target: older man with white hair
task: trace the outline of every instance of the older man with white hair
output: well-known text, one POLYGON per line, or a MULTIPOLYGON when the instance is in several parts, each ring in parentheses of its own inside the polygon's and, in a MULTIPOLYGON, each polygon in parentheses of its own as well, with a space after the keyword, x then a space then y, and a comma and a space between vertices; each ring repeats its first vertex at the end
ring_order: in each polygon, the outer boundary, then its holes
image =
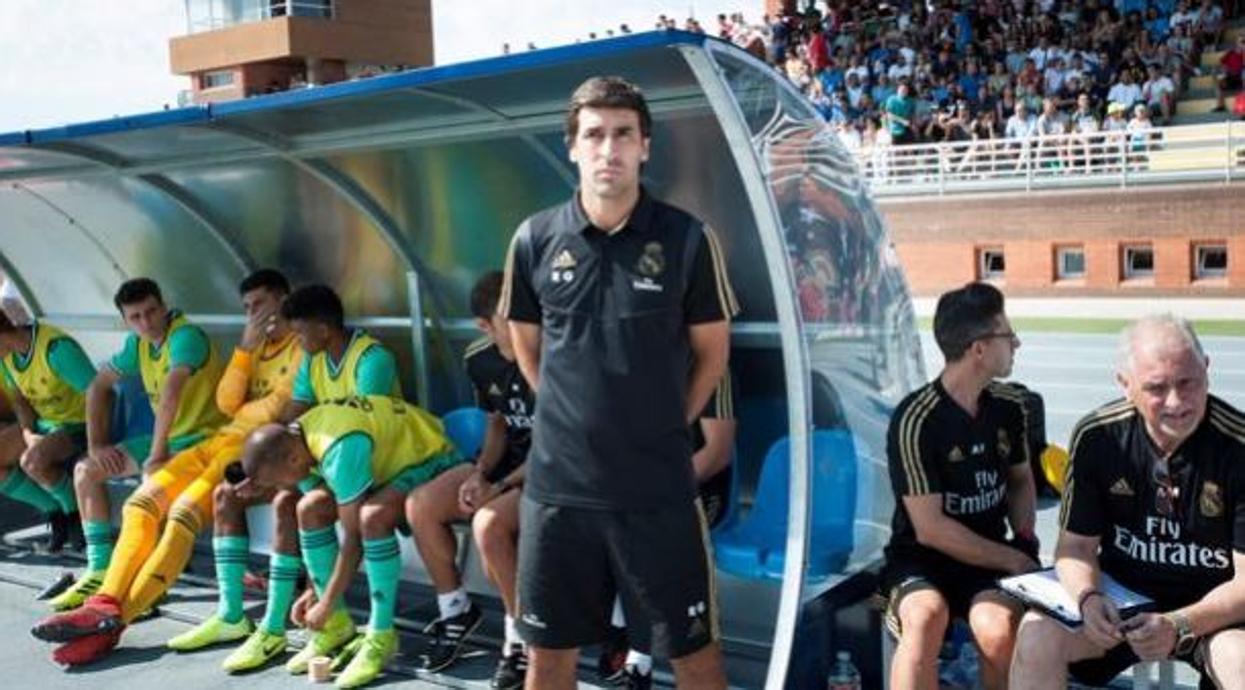
POLYGON ((1190 324, 1172 315, 1144 317, 1122 332, 1117 376, 1126 398, 1102 406, 1083 419, 1073 431, 1056 558, 1059 580, 1078 605, 1084 624, 1075 632, 1034 611, 1026 615, 1022 623, 1011 670, 1011 689, 1066 688, 1068 673, 1084 684, 1103 685, 1137 661, 1175 658, 1191 664, 1218 688, 1245 688, 1245 414, 1208 393, 1208 360, 1190 324), (1114 603, 1099 588, 1103 573, 1156 601, 1154 611, 1123 619, 1114 603))

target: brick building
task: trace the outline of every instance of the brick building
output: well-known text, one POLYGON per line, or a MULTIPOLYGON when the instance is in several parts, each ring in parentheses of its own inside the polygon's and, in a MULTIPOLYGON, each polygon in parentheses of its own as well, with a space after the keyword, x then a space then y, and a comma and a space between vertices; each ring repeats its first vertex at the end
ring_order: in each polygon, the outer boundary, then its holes
POLYGON ((996 281, 1014 295, 1245 295, 1245 188, 1240 184, 1207 183, 1136 187, 1125 189, 1097 187, 1063 191, 993 193, 936 197, 882 198, 877 200, 915 295, 933 295, 976 278, 996 281))

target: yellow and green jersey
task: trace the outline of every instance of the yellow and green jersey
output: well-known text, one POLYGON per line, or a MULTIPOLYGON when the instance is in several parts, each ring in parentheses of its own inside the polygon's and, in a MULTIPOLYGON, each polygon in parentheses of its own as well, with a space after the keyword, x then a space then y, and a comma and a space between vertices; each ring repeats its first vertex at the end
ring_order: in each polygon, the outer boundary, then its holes
POLYGON ((297 421, 316 466, 316 473, 323 477, 339 503, 349 503, 361 497, 371 488, 385 486, 410 469, 448 458, 457 459, 453 445, 446 435, 441 420, 422 409, 399 398, 375 395, 340 399, 323 402, 301 416, 297 421))
POLYGON ((169 433, 169 447, 174 449, 187 446, 209 434, 226 422, 227 418, 217 407, 215 397, 217 383, 223 371, 224 365, 214 346, 202 329, 189 323, 181 312, 169 311, 169 327, 163 342, 156 344, 133 333, 128 337, 124 347, 110 361, 110 366, 121 375, 140 375, 153 411, 158 408, 168 374, 173 368, 185 366, 192 372, 182 390, 177 413, 169 433))
POLYGON ((28 401, 36 416, 36 432, 49 433, 61 428, 83 428, 85 423, 85 393, 96 373, 95 368, 80 346, 73 338, 54 326, 36 320, 31 326, 31 345, 26 353, 11 353, 0 360, 0 369, 6 389, 19 392, 28 401))
POLYGON ((334 362, 327 351, 305 355, 295 378, 292 397, 295 401, 313 405, 319 402, 354 396, 384 395, 401 397, 401 391, 396 372, 396 363, 392 354, 384 345, 361 329, 353 329, 350 340, 340 361, 334 362))

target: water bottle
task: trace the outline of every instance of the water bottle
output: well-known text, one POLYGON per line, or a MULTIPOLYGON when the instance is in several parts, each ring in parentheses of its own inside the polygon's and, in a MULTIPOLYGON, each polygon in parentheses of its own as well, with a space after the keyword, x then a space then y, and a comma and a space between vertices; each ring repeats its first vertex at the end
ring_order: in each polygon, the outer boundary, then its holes
POLYGON ((861 690, 861 677, 859 671, 852 662, 850 653, 846 651, 837 651, 836 660, 830 674, 827 679, 827 690, 861 690))

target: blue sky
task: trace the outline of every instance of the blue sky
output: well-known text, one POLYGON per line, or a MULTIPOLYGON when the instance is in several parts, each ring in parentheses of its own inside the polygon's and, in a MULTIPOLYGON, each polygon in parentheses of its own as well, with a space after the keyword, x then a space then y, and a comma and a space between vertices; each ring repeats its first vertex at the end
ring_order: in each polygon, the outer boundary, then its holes
MULTIPOLYGON (((165 104, 175 104, 178 92, 189 87, 186 78, 171 74, 168 63, 167 39, 187 32, 183 0, 54 0, 0 0, 0 132, 50 126, 160 109, 165 104)), ((447 63, 500 54, 503 42, 520 49, 532 40, 541 48, 587 38, 589 31, 604 32, 626 22, 634 31, 651 29, 659 13, 683 18, 692 12, 711 30, 717 13, 741 11, 752 21, 762 12, 763 0, 625 0, 621 2, 572 2, 548 0, 432 0, 437 63, 447 63)))

